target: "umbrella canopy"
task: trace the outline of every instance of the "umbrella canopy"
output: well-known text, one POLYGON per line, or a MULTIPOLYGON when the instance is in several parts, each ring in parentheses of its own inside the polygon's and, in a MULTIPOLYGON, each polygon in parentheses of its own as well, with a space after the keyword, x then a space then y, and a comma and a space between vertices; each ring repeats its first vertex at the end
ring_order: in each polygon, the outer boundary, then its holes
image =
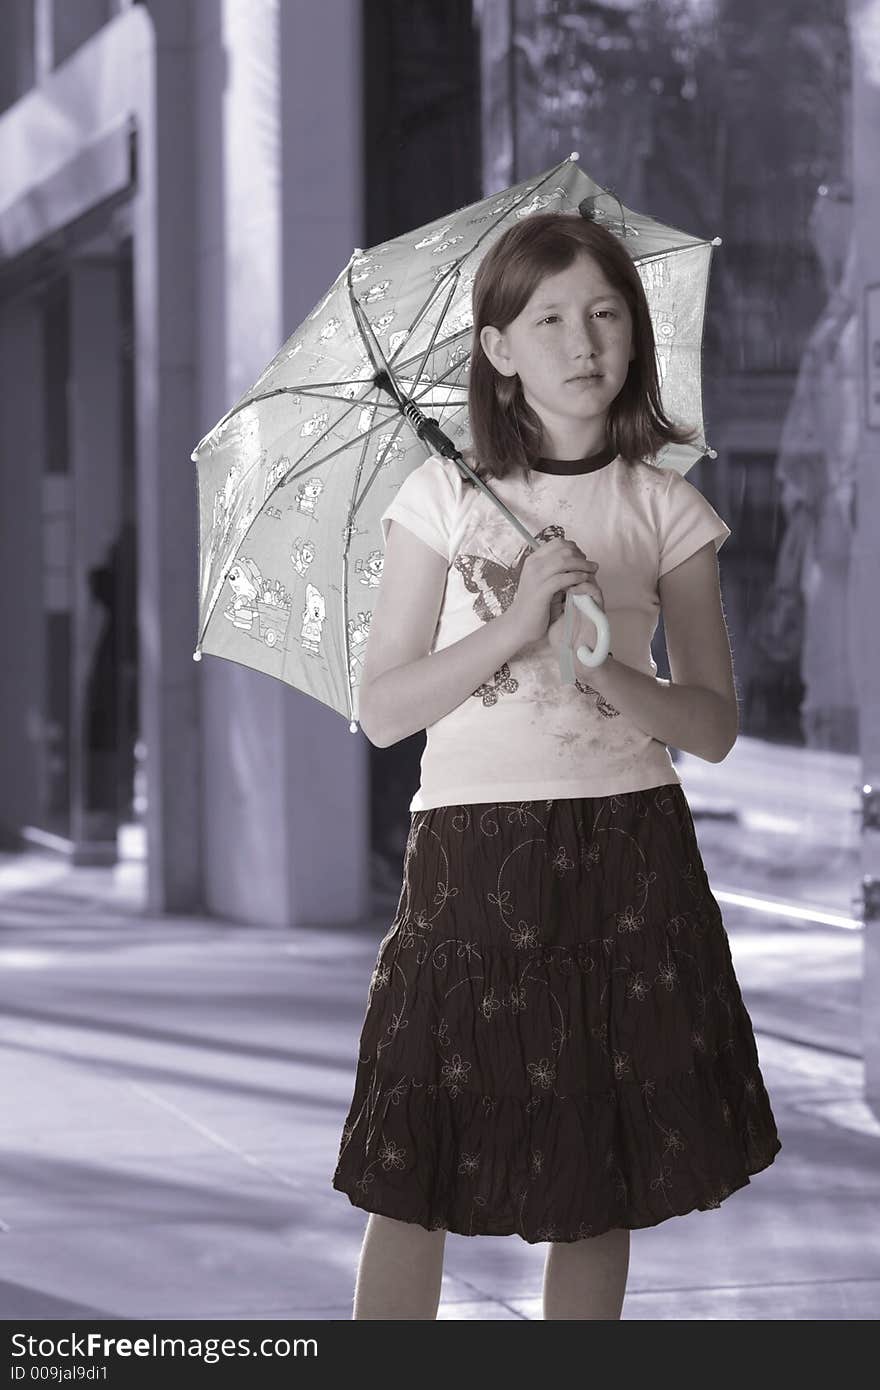
MULTIPOLYGON (((432 451, 453 457, 463 473, 483 489, 531 544, 537 543, 510 510, 462 460, 459 452, 468 442, 467 381, 472 345, 472 285, 481 259, 513 221, 541 211, 582 212, 620 236, 639 270, 652 316, 663 407, 667 414, 703 430, 700 365, 705 297, 713 241, 702 240, 629 209, 577 167, 575 155, 547 172, 386 243, 354 253, 338 278, 253 384, 193 450, 199 493, 199 575, 197 660, 207 652, 280 678, 347 717, 356 731, 358 685, 384 550, 379 517, 408 474, 432 451)), ((656 462, 684 473, 707 449, 703 444, 664 446, 656 462)), ((600 640, 595 653, 580 649, 595 665, 607 655, 607 619, 588 595, 569 596, 594 618, 600 640)), ((564 650, 563 679, 574 680, 570 650, 564 650)))

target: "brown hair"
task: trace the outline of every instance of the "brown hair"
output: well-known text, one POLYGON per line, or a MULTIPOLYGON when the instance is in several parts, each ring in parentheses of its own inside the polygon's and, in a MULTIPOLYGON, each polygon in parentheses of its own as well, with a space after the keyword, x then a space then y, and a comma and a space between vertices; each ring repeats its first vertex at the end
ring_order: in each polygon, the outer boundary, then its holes
POLYGON ((631 313, 634 354, 625 383, 607 411, 606 428, 608 443, 628 462, 654 458, 665 442, 694 442, 700 431, 676 424, 663 411, 657 374, 653 328, 644 288, 634 262, 621 241, 612 232, 577 213, 533 213, 504 231, 480 263, 473 284, 473 339, 468 388, 468 404, 472 447, 461 451, 471 467, 481 476, 503 477, 517 468, 527 472, 541 456, 543 429, 540 419, 524 398, 519 376, 507 377, 497 371, 483 349, 479 332, 488 324, 502 331, 522 311, 542 277, 567 269, 581 252, 589 252, 612 287, 623 295, 631 313))

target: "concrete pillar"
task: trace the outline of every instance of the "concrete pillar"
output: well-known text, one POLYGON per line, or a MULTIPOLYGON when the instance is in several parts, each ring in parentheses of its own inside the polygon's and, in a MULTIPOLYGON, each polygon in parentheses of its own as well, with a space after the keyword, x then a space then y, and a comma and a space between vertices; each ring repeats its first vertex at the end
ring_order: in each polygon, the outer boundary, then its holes
MULTIPOLYGON (((194 356, 199 415, 190 448, 250 385, 343 268, 361 235, 360 64, 359 0, 338 0, 307 11, 275 0, 227 1, 198 8, 194 38, 198 138, 194 155, 199 167, 195 204, 198 329, 194 356)), ((212 913, 262 924, 290 925, 357 921, 368 909, 368 746, 362 733, 350 734, 347 720, 309 696, 258 672, 208 655, 196 666, 202 715, 204 903, 212 913)), ((189 632, 189 653, 197 641, 194 629, 189 632)))
POLYGON ((118 822, 117 795, 118 672, 115 649, 117 601, 112 557, 121 530, 121 400, 119 346, 119 272, 116 257, 72 257, 69 270, 70 376, 68 390, 69 414, 69 457, 72 511, 72 560, 70 680, 71 753, 71 859, 77 863, 115 863, 118 822))
MULTIPOLYGON (((196 380, 195 191, 200 181, 194 108, 198 101, 193 45, 194 7, 169 0, 154 0, 125 16, 148 30, 128 73, 137 117, 138 188, 134 199, 134 294, 137 463, 138 596, 140 718, 146 776, 147 908, 152 913, 199 911, 205 903, 202 856, 201 741, 199 686, 191 657, 196 619, 197 549, 196 493, 189 454, 198 432, 196 380)), ((218 138, 205 136, 206 150, 218 138)))
MULTIPOLYGON (((279 346, 314 308, 357 247, 364 247, 365 157, 363 146, 363 63, 362 0, 326 0, 319 6, 280 5, 280 85, 282 235, 281 254, 282 321, 279 346)), ((282 853, 287 863, 290 922, 352 922, 366 917, 369 907, 370 821, 369 769, 370 747, 363 732, 350 733, 347 719, 303 693, 289 692, 283 703, 285 825, 287 837, 282 853)))
POLYGON ((862 867, 864 890, 863 1036, 867 1099, 880 1117, 880 626, 877 615, 877 596, 880 592, 880 244, 876 233, 880 222, 880 166, 876 157, 877 131, 880 127, 880 0, 849 0, 853 87, 853 172, 856 255, 856 290, 862 359, 860 372, 857 525, 854 545, 855 587, 853 647, 860 719, 860 748, 863 789, 863 802, 866 813, 862 836, 862 867))
POLYGON ((45 689, 44 572, 40 525, 42 503, 45 429, 43 331, 42 309, 37 299, 23 296, 0 301, 0 437, 4 442, 0 454, 0 577, 0 649, 4 653, 0 704, 0 847, 20 847, 19 826, 39 823, 45 796, 46 759, 49 753, 45 713, 40 695, 45 689))

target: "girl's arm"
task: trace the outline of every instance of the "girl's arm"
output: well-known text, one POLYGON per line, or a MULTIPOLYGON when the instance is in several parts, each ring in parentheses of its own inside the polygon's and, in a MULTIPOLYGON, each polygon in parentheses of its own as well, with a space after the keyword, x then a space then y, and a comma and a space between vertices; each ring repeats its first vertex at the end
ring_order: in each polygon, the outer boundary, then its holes
POLYGON ((359 695, 359 720, 363 731, 375 747, 388 747, 426 728, 457 707, 519 651, 526 642, 510 609, 457 641, 437 651, 430 652, 442 604, 447 576, 446 560, 416 536, 395 521, 390 525, 380 586, 370 628, 359 695))
POLYGON ((576 673, 616 708, 654 738, 713 763, 722 762, 735 744, 739 729, 739 717, 730 644, 723 612, 717 558, 713 540, 658 579, 671 681, 646 674, 610 656, 597 668, 588 668, 575 659, 576 673))

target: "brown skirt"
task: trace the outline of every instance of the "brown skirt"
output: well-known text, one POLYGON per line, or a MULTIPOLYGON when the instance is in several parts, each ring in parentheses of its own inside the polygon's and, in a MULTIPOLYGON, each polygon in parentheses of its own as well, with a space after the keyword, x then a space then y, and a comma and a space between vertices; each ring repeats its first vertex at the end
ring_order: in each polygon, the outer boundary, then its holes
POLYGON ((718 903, 711 893, 684 790, 674 785, 599 797, 447 806, 412 812, 398 912, 379 949, 362 1028, 353 1099, 343 1131, 333 1185, 361 1209, 460 1234, 518 1235, 527 1242, 572 1241, 617 1228, 643 1228, 696 1209, 714 1208, 772 1162, 781 1145, 761 1073, 751 1021, 741 996, 718 903))

